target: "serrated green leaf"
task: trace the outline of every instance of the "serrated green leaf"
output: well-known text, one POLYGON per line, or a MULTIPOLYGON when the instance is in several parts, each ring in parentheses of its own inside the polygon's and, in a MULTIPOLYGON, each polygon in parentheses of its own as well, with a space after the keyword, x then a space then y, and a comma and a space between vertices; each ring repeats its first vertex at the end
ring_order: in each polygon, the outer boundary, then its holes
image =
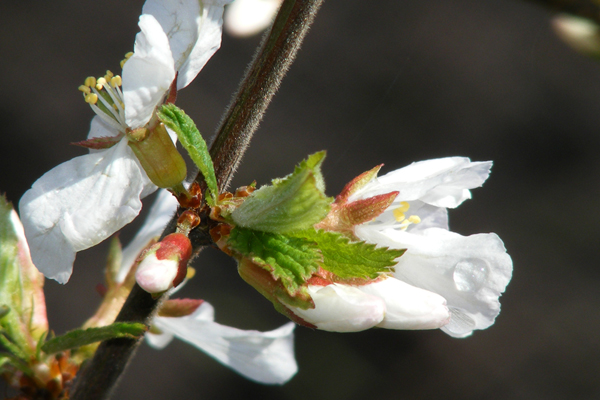
POLYGON ((115 338, 136 338, 144 334, 147 330, 146 324, 138 323, 115 323, 104 327, 84 329, 79 329, 68 332, 63 335, 48 340, 41 348, 46 354, 51 354, 76 348, 97 342, 115 338))
POLYGON ((158 115, 162 122, 176 133, 182 146, 187 150, 192 160, 200 170, 207 184, 209 197, 207 195, 206 202, 211 206, 216 205, 219 191, 212 161, 205 141, 191 118, 185 114, 185 112, 177 107, 173 104, 168 104, 161 107, 158 113, 158 115))
POLYGON ((361 241, 352 242, 346 237, 338 233, 328 232, 321 230, 310 229, 292 234, 299 237, 315 242, 322 254, 323 258, 321 265, 322 268, 333 273, 340 278, 345 280, 357 278, 360 279, 375 279, 382 273, 393 272, 393 266, 397 263, 396 259, 404 253, 406 249, 391 249, 380 247, 361 241))
POLYGON ((275 281, 280 280, 291 296, 297 295, 300 288, 318 269, 318 262, 321 257, 314 242, 298 237, 291 237, 275 233, 258 231, 237 227, 231 231, 228 243, 233 249, 270 272, 275 281))
POLYGON ((233 222, 238 226, 264 232, 285 233, 306 229, 321 221, 329 212, 332 199, 327 197, 324 193, 324 183, 320 168, 322 162, 325 156, 325 152, 320 152, 312 155, 298 165, 293 173, 284 178, 273 180, 272 185, 264 186, 252 193, 231 215, 233 222))

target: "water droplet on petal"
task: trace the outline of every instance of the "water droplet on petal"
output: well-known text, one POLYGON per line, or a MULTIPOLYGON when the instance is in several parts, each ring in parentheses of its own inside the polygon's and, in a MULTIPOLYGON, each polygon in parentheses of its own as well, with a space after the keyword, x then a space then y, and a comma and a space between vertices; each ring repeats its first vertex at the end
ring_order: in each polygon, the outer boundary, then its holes
POLYGON ((476 291, 481 288, 487 278, 488 270, 488 265, 485 260, 473 258, 468 258, 457 263, 454 269, 453 277, 456 288, 460 291, 476 291))

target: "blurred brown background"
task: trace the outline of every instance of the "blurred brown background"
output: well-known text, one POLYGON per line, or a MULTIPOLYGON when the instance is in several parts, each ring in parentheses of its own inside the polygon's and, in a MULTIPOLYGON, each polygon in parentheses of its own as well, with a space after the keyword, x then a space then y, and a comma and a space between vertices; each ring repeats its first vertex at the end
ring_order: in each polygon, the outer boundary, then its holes
MULTIPOLYGON (((462 234, 494 231, 500 235, 514 260, 514 277, 502 299, 502 311, 494 326, 467 339, 453 339, 438 331, 417 332, 377 330, 351 334, 336 334, 297 328, 296 349, 300 372, 285 387, 267 387, 245 380, 185 343, 175 342, 161 352, 143 345, 116 391, 115 399, 365 399, 600 399, 600 270, 598 266, 600 226, 600 64, 575 53, 558 41, 549 28, 550 14, 542 8, 517 0, 327 0, 256 136, 235 179, 234 187, 257 180, 260 185, 291 171, 295 163, 313 151, 328 149, 324 170, 330 195, 335 195, 354 176, 382 162, 386 172, 418 160, 454 155, 468 156, 475 160, 494 160, 493 174, 483 188, 473 190, 473 199, 450 213, 452 229, 462 234)), ((0 117, 2 133, 0 151, 0 189, 15 203, 36 178, 57 164, 85 152, 67 143, 84 139, 93 114, 76 89, 86 76, 116 69, 125 52, 132 50, 142 1, 99 0, 1 0, 0 5, 0 117)), ((286 321, 270 304, 238 278, 233 261, 209 248, 195 263, 198 275, 181 296, 205 298, 215 306, 218 322, 246 329, 272 330, 286 321)), ((201 131, 210 137, 260 39, 237 39, 224 35, 222 48, 190 87, 181 92, 177 104, 195 119, 201 131)), ((47 282, 48 306, 53 329, 59 334, 78 325, 91 314, 100 300, 93 287, 101 281, 106 244, 78 255, 74 276, 66 286, 47 282)), ((133 227, 121 234, 124 240, 132 236, 133 227)))

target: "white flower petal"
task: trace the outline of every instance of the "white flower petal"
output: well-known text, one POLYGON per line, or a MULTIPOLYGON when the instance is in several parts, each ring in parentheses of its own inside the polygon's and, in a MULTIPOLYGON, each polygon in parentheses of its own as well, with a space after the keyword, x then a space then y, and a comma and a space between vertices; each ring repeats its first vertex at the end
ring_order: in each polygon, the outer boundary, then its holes
POLYGON ((363 239, 384 246, 409 249, 400 259, 396 267, 395 277, 409 284, 438 294, 445 298, 452 315, 450 323, 441 329, 454 337, 464 337, 476 329, 484 329, 492 325, 500 310, 499 297, 510 280, 512 273, 512 262, 501 240, 494 233, 473 235, 466 237, 442 229, 432 228, 417 234, 389 229, 379 232, 371 230, 357 230, 357 234, 363 239))
POLYGON ((273 384, 282 384, 288 381, 297 371, 297 365, 294 358, 293 345, 293 331, 295 324, 289 323, 275 330, 267 332, 249 331, 242 330, 214 323, 214 310, 210 304, 205 302, 190 316, 176 318, 158 317, 154 318, 154 325, 163 332, 170 334, 199 348, 220 362, 248 378, 262 383, 273 384))
POLYGON ((175 67, 168 39, 159 22, 151 15, 141 15, 139 22, 141 32, 137 34, 135 43, 133 56, 124 64, 122 77, 126 124, 133 129, 142 127, 148 123, 154 110, 163 99, 175 78, 175 67))
POLYGON ((252 36, 259 33, 267 28, 271 23, 275 15, 281 4, 281 0, 236 0, 225 10, 224 24, 226 31, 233 36, 243 37, 252 36))
POLYGON ((451 157, 417 162, 374 179, 350 197, 350 201, 361 199, 398 190, 400 193, 395 200, 394 204, 404 201, 420 200, 425 203, 440 207, 455 208, 465 200, 471 198, 469 189, 481 186, 488 177, 492 162, 471 162, 468 158, 458 157, 451 157))
POLYGON ((135 218, 141 209, 140 195, 144 187, 143 173, 125 139, 110 149, 78 157, 59 165, 45 174, 33 184, 32 188, 25 193, 19 204, 20 213, 31 250, 33 262, 44 275, 61 283, 66 283, 71 275, 75 252, 89 248, 101 242, 135 218))
POLYGON ((365 293, 355 287, 339 284, 331 284, 326 286, 320 286, 308 285, 308 292, 315 303, 315 308, 304 310, 297 307, 287 306, 292 312, 309 323, 315 325, 318 329, 335 332, 354 332, 369 329, 382 321, 385 314, 385 302, 378 297, 365 293))
POLYGON ((159 350, 165 348, 174 338, 173 334, 163 332, 159 333, 153 333, 149 331, 145 334, 145 338, 148 344, 152 347, 159 350))
POLYGON ((90 126, 90 130, 87 137, 88 140, 93 138, 106 137, 112 137, 117 136, 120 132, 112 128, 97 115, 92 118, 90 126))
POLYGON ((146 218, 146 221, 129 244, 123 250, 121 267, 116 278, 116 282, 122 282, 140 253, 148 244, 152 239, 160 236, 163 230, 177 209, 178 204, 177 200, 171 193, 166 190, 161 190, 155 200, 146 218))
POLYGON ((175 69, 179 72, 178 76, 177 89, 181 89, 187 86, 195 77, 220 46, 222 34, 221 30, 224 5, 232 0, 147 0, 143 8, 143 14, 153 15, 160 24, 168 37, 175 65, 175 69))
POLYGON ((434 329, 439 328, 447 324, 450 320, 450 313, 446 304, 446 300, 437 294, 413 286, 394 278, 388 278, 388 279, 357 287, 361 291, 381 298, 385 301, 386 307, 386 312, 383 321, 376 326, 388 329, 401 329, 405 330, 426 329, 434 329))

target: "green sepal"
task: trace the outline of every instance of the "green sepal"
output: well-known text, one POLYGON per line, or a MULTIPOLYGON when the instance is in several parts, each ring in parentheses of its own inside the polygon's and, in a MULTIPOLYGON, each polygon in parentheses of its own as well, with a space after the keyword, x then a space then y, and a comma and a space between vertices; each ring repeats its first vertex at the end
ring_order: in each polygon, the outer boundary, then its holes
POLYGON ((318 270, 321 257, 315 242, 299 237, 292 237, 280 234, 236 227, 231 232, 228 242, 232 249, 270 273, 274 281, 280 281, 287 292, 291 297, 308 298, 303 292, 307 280, 318 270))
POLYGON ((85 329, 79 329, 68 332, 63 335, 53 338, 44 343, 41 348, 46 354, 51 354, 76 348, 97 342, 115 338, 137 338, 144 334, 147 330, 147 326, 141 323, 115 323, 110 325, 102 327, 85 329))
POLYGON ((333 200, 324 194, 324 183, 320 168, 326 152, 319 152, 310 156, 296 167, 293 173, 284 178, 272 180, 272 185, 264 186, 252 193, 231 215, 233 221, 235 225, 259 231, 278 233, 286 233, 306 229, 323 220, 330 210, 330 205, 333 200))
POLYGON ((185 114, 185 112, 173 104, 168 104, 162 106, 158 112, 158 116, 162 122, 176 133, 182 146, 187 150, 192 160, 199 169, 203 176, 206 182, 208 190, 208 195, 205 201, 211 206, 217 205, 218 191, 217 182, 212 161, 205 141, 191 118, 185 114))
POLYGON ((310 229, 292 234, 293 236, 314 242, 321 252, 323 259, 320 265, 323 269, 333 273, 342 280, 363 279, 376 279, 381 273, 390 273, 394 271, 393 266, 397 263, 396 259, 404 253, 406 249, 392 249, 380 247, 361 241, 353 241, 339 233, 310 229))

